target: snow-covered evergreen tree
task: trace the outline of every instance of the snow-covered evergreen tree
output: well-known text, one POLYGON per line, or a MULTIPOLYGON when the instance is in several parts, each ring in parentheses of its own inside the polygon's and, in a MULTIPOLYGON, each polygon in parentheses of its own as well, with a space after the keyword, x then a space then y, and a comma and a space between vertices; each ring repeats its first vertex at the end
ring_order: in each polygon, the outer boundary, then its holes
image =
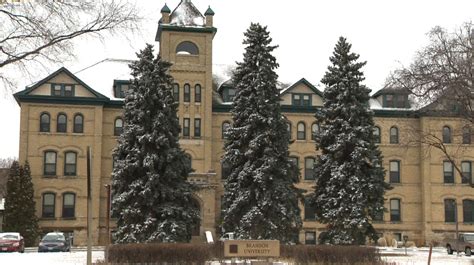
POLYGON ((189 158, 180 147, 178 140, 180 129, 177 113, 178 103, 174 101, 172 94, 172 77, 167 73, 171 63, 163 61, 159 55, 155 58, 152 45, 147 45, 145 49, 137 54, 138 60, 131 64, 132 77, 130 89, 126 94, 124 105, 124 130, 118 141, 118 145, 114 151, 115 165, 112 176, 113 204, 113 213, 118 217, 116 235, 119 242, 186 242, 190 240, 193 226, 199 222, 199 212, 192 198, 195 187, 186 180, 191 170, 189 158))
POLYGON ((26 161, 24 167, 20 166, 18 162, 14 161, 11 166, 7 183, 7 192, 5 200, 5 212, 3 230, 7 232, 19 232, 24 238, 26 247, 36 246, 36 241, 39 235, 38 219, 35 212, 34 192, 30 169, 28 161, 26 161))
POLYGON ((351 52, 351 45, 342 36, 335 47, 333 54, 330 58, 331 64, 321 82, 326 85, 323 98, 323 108, 316 113, 316 118, 321 127, 321 132, 316 138, 316 149, 321 151, 321 155, 317 156, 314 166, 316 181, 315 191, 309 195, 309 201, 315 208, 318 221, 327 224, 328 232, 325 237, 335 244, 364 244, 366 237, 376 239, 377 235, 371 223, 373 219, 384 212, 384 192, 389 186, 384 181, 384 173, 381 153, 375 143, 373 113, 369 108, 369 89, 361 83, 364 79, 362 68, 366 62, 358 62, 359 55, 351 52))
POLYGON ((298 182, 298 169, 289 160, 288 147, 290 140, 285 117, 281 114, 279 92, 276 86, 278 75, 274 72, 278 65, 272 51, 278 46, 272 46, 270 37, 266 27, 252 23, 250 27, 246 32, 243 44, 246 45, 243 61, 238 64, 233 76, 233 82, 237 91, 232 108, 233 124, 227 134, 223 163, 229 165, 230 171, 225 183, 222 228, 224 232, 235 232, 238 238, 249 239, 276 239, 286 242, 294 240, 296 231, 301 227, 301 220, 298 202, 301 197, 301 191, 293 185, 298 182))

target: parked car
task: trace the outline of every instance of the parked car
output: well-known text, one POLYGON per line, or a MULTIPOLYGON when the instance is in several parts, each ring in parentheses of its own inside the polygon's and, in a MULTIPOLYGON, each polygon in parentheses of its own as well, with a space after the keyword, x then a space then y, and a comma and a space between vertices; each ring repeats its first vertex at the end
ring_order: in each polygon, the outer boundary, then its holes
POLYGON ((24 244, 24 240, 20 233, 12 232, 8 233, 0 233, 0 252, 18 252, 23 253, 25 248, 24 244))
POLYGON ((458 239, 448 239, 446 245, 447 253, 452 255, 454 251, 466 252, 465 253, 466 256, 471 256, 472 252, 472 250, 474 247, 474 233, 460 233, 458 239))
POLYGON ((220 238, 219 240, 222 241, 230 240, 234 240, 234 235, 236 235, 232 232, 230 232, 223 234, 220 238))
POLYGON ((41 240, 39 244, 38 251, 39 252, 66 252, 70 251, 71 244, 70 243, 70 237, 61 232, 52 232, 47 234, 41 239, 41 240))

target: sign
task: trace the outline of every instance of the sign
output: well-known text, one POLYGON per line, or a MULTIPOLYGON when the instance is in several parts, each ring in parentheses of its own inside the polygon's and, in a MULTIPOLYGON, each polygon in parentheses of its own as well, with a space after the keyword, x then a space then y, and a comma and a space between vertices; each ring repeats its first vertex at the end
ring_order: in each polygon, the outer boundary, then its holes
POLYGON ((280 257, 280 242, 277 240, 225 240, 224 243, 224 256, 227 257, 280 257))

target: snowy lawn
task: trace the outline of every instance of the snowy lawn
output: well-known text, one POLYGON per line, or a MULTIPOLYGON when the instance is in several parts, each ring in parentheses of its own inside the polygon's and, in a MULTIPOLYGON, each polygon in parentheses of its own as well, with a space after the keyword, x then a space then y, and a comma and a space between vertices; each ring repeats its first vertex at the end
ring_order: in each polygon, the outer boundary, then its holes
MULTIPOLYGON (((25 264, 38 265, 86 265, 87 254, 84 250, 79 252, 64 252, 42 253, 33 252, 31 253, 0 253, 0 265, 14 264, 21 265, 25 264)), ((104 251, 92 251, 92 260, 93 262, 104 259, 104 251)))

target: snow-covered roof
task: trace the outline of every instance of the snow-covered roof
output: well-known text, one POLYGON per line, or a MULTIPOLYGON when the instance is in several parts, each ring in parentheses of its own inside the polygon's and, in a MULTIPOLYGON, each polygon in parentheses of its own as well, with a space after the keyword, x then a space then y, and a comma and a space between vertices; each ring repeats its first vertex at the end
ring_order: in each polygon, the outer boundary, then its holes
POLYGON ((5 206, 5 198, 1 198, 3 199, 0 199, 0 211, 4 211, 5 209, 4 204, 5 206))
POLYGON ((205 27, 205 17, 201 13, 194 5, 190 0, 182 0, 178 6, 174 9, 170 16, 170 25, 182 26, 201 27, 205 27))
POLYGON ((77 71, 73 71, 74 76, 75 75, 94 90, 113 100, 124 100, 114 96, 113 86, 114 80, 127 80, 131 79, 129 64, 133 61, 132 60, 122 59, 115 59, 107 58, 85 68, 81 69, 77 71))

